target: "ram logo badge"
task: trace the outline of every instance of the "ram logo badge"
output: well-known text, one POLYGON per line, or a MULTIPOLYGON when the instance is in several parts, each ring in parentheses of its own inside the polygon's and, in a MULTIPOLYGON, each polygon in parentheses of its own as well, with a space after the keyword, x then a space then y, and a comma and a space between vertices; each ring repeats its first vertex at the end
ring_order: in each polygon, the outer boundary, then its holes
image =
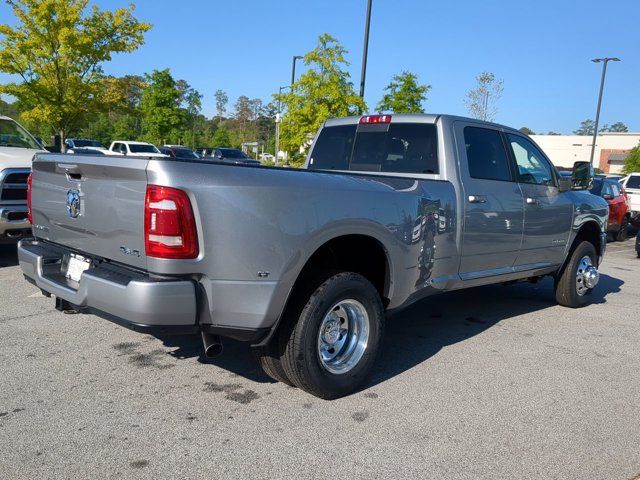
POLYGON ((76 218, 80 215, 81 207, 81 199, 79 191, 75 189, 72 189, 67 192, 66 199, 66 208, 68 216, 72 218, 76 218))

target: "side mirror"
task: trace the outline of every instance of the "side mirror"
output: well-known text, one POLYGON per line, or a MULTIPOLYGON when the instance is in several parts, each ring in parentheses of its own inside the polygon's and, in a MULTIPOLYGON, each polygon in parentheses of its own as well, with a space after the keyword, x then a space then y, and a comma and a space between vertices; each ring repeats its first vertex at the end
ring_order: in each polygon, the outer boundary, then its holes
POLYGON ((572 178, 562 177, 561 176, 558 180, 558 188, 559 192, 563 192, 571 190, 573 185, 573 181, 572 178))
POLYGON ((591 163, 587 162, 580 161, 574 163, 572 177, 571 176, 572 184, 572 188, 575 190, 584 190, 590 187, 593 176, 593 169, 591 163))

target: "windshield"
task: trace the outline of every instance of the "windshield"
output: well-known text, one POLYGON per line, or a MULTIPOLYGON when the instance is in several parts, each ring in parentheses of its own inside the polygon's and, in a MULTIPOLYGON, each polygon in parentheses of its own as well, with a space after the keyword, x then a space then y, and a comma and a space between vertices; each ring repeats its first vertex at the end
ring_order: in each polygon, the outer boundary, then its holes
POLYGON ((38 143, 27 131, 14 121, 6 119, 0 119, 0 146, 15 147, 37 149, 43 149, 38 143))
POLYGON ((239 158, 241 159, 248 158, 241 150, 233 149, 221 148, 223 149, 219 149, 222 154, 223 158, 239 158))
POLYGON ((129 144, 129 148, 132 153, 160 153, 158 149, 153 145, 147 144, 129 144))
POLYGON ((193 151, 187 148, 181 148, 179 149, 173 149, 174 154, 177 158, 192 159, 199 159, 200 157, 193 151))
POLYGON ((95 140, 83 139, 75 139, 71 141, 73 141, 73 145, 76 147, 93 147, 104 148, 104 146, 99 142, 95 140))
POLYGON ((634 175, 630 176, 626 183, 625 188, 640 189, 640 175, 634 175))

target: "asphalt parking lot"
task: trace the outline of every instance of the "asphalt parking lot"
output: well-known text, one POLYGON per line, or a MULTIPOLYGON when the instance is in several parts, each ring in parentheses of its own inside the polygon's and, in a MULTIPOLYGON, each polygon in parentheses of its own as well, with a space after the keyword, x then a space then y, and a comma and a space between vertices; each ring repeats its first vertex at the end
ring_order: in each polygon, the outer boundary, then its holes
POLYGON ((321 401, 298 390, 272 382, 261 372, 248 347, 227 341, 224 355, 208 363, 201 361, 199 338, 158 338, 135 333, 91 315, 65 315, 54 310, 52 302, 23 280, 12 247, 0 247, 0 477, 4 479, 61 478, 296 478, 571 479, 634 479, 640 472, 640 265, 631 242, 610 244, 593 306, 573 311, 553 304, 551 282, 484 287, 428 299, 389 321, 385 346, 375 377, 364 391, 334 402, 321 401))

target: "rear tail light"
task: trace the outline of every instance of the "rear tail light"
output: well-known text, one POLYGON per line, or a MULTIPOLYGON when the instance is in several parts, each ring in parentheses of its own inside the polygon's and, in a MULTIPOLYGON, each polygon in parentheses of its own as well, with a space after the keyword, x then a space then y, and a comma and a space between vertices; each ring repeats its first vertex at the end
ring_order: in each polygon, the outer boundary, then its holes
POLYGON ((33 224, 32 209, 32 174, 30 173, 27 180, 27 199, 28 215, 28 219, 29 223, 33 224))
POLYGON ((145 211, 145 223, 144 228, 146 256, 171 259, 185 259, 196 258, 199 253, 195 220, 190 201, 185 191, 173 188, 153 185, 148 185, 146 190, 145 211))
POLYGON ((366 116, 360 117, 359 124, 386 124, 390 123, 392 116, 390 115, 370 115, 366 116))

